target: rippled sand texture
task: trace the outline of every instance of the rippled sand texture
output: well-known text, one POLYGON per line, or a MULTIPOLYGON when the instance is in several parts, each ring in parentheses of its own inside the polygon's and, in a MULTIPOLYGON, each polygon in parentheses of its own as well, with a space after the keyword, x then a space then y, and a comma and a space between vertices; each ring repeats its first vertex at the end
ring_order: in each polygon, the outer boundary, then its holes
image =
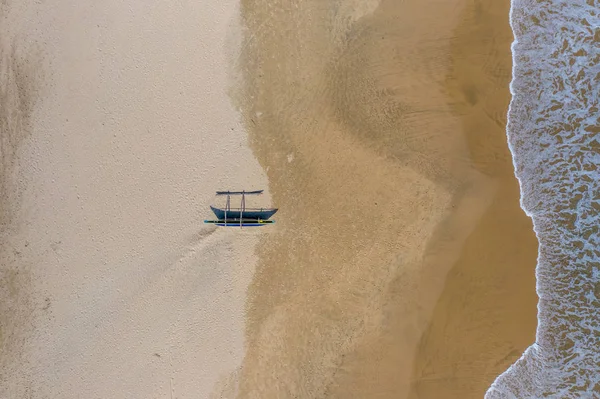
POLYGON ((530 223, 518 207, 518 188, 512 172, 504 131, 510 64, 507 4, 490 9, 492 2, 452 1, 295 1, 242 1, 242 16, 246 28, 241 64, 246 86, 237 95, 251 138, 251 146, 268 175, 275 203, 280 207, 276 229, 260 246, 260 263, 251 287, 248 308, 247 352, 240 376, 242 398, 302 397, 383 398, 424 397, 481 397, 490 383, 533 339, 535 320, 534 280, 535 242, 530 223))

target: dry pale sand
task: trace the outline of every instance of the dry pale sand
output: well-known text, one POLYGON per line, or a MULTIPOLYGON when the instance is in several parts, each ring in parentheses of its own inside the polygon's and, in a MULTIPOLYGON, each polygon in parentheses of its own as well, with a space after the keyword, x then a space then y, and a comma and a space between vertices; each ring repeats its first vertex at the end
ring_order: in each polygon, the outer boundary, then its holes
POLYGON ((534 279, 536 244, 530 222, 518 206, 518 189, 506 143, 504 125, 509 96, 511 35, 508 23, 508 1, 435 0, 321 1, 242 1, 242 14, 246 30, 241 62, 245 85, 237 94, 255 154, 267 172, 274 201, 281 207, 277 231, 260 243, 260 259, 250 290, 247 319, 247 350, 240 376, 242 398, 480 398, 493 380, 534 340, 536 297, 534 279))
POLYGON ((226 230, 204 225, 215 189, 268 188, 266 177, 248 147, 239 116, 228 97, 230 55, 234 53, 239 12, 237 1, 161 2, 102 1, 2 2, 0 61, 2 85, 0 107, 2 156, 1 185, 2 245, 0 275, 0 399, 33 398, 208 398, 212 392, 222 389, 243 358, 245 293, 255 267, 253 248, 261 232, 257 230, 226 230))

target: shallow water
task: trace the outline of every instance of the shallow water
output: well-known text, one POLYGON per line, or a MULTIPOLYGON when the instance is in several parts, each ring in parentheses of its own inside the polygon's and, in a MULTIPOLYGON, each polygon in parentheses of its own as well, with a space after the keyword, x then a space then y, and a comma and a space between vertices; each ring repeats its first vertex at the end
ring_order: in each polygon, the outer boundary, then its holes
POLYGON ((496 380, 488 392, 486 398, 600 398, 600 354, 597 347, 600 334, 598 311, 600 304, 600 240, 597 214, 600 209, 600 194, 598 182, 598 166, 600 162, 600 121, 598 114, 600 67, 600 2, 594 0, 582 1, 553 1, 515 0, 512 5, 511 22, 515 37, 513 45, 513 80, 511 86, 513 97, 509 112, 508 135, 517 175, 521 183, 523 209, 532 217, 540 245, 537 270, 537 290, 539 296, 537 342, 527 350, 520 360, 496 380))

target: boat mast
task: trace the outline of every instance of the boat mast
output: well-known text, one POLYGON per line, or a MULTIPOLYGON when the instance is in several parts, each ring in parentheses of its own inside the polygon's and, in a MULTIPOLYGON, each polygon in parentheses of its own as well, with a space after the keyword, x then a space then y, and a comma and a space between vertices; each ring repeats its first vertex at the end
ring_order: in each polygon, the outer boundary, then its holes
POLYGON ((245 191, 246 190, 242 191, 241 205, 239 206, 241 207, 240 212, 240 228, 242 228, 243 213, 245 209, 245 191))
POLYGON ((226 197, 225 214, 225 226, 227 223, 227 211, 230 210, 230 197, 229 193, 226 197))

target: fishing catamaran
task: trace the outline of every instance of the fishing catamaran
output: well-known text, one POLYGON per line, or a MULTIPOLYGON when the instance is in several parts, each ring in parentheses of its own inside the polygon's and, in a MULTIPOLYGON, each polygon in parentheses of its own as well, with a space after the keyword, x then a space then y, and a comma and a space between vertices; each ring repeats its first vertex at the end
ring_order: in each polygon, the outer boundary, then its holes
POLYGON ((216 196, 226 196, 226 203, 224 208, 218 208, 211 206, 210 207, 218 220, 205 220, 204 223, 228 227, 256 227, 276 223, 272 220, 268 220, 279 210, 275 208, 246 208, 246 195, 258 195, 262 194, 264 190, 259 190, 255 191, 217 191, 216 196), (236 196, 241 194, 241 202, 239 208, 231 208, 231 196, 236 196))

